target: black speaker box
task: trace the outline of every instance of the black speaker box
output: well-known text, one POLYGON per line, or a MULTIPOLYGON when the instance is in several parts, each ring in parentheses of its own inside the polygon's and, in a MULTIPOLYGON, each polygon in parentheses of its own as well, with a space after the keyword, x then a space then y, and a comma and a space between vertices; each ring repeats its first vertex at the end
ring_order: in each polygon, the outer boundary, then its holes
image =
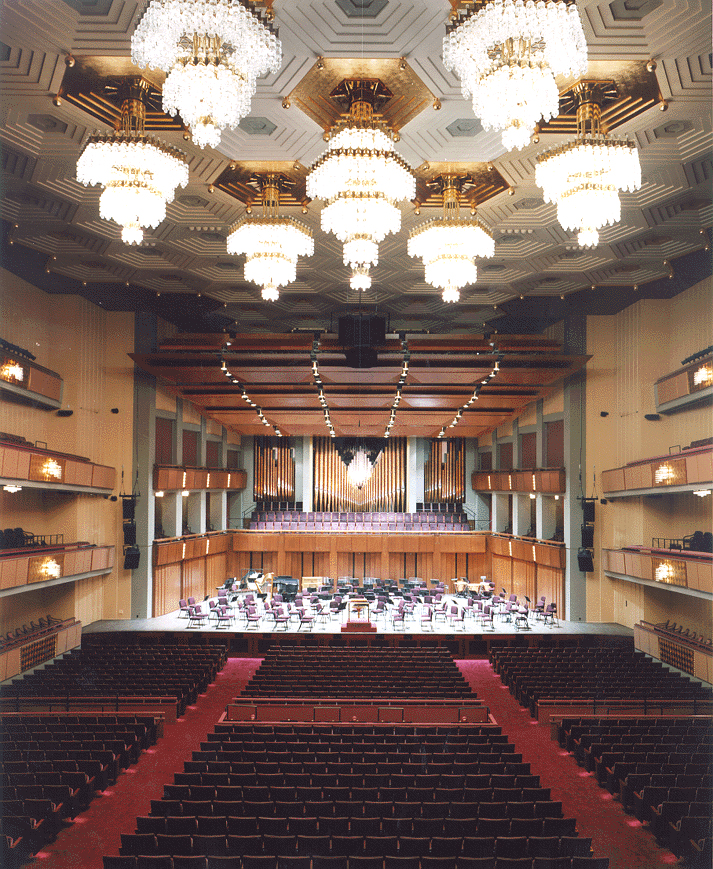
POLYGON ((377 351, 372 347, 359 345, 345 350, 346 364, 349 367, 359 369, 365 369, 374 367, 378 360, 377 351))
POLYGON ((588 549, 594 546, 594 525, 581 525, 581 546, 588 549))
POLYGON ((130 569, 132 570, 138 568, 140 559, 140 552, 139 548, 134 546, 125 550, 124 557, 124 570, 130 569))
POLYGON ((123 524, 124 546, 134 546, 136 543, 136 524, 133 522, 126 522, 123 524))
POLYGON ((592 499, 582 499, 583 521, 586 523, 594 523, 595 519, 595 501, 592 499))
POLYGON ((338 343, 344 347, 372 347, 381 346, 385 343, 386 327, 386 321, 385 317, 372 314, 358 315, 349 314, 338 318, 338 343))
POLYGON ((594 571, 592 553, 585 549, 582 548, 578 550, 578 564, 579 570, 586 573, 594 571))
POLYGON ((122 498, 122 511, 123 519, 133 521, 135 516, 135 506, 136 502, 134 498, 122 498))

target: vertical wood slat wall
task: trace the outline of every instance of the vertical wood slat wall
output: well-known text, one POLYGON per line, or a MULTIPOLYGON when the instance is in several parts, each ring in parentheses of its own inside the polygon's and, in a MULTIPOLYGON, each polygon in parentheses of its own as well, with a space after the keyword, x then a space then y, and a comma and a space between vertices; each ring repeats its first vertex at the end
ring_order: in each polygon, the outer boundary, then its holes
POLYGON ((384 449, 376 463, 372 476, 360 491, 351 485, 347 477, 347 469, 340 457, 331 437, 315 437, 313 441, 314 449, 314 485, 313 502, 315 511, 354 512, 386 511, 395 512, 406 512, 406 438, 386 439, 384 449))
POLYGON ((295 499, 295 463, 293 451, 288 440, 283 438, 263 437, 259 436, 254 438, 254 500, 258 502, 269 501, 279 501, 294 503, 295 499))
POLYGON ((441 502, 462 502, 465 497, 465 448, 462 439, 431 439, 430 444, 429 455, 424 467, 424 498, 426 503, 441 502))

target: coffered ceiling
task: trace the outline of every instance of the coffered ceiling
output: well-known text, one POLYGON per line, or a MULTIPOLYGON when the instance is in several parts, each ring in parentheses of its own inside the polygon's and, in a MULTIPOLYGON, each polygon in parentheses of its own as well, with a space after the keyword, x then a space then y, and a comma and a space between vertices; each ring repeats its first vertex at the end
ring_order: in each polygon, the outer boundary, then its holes
MULTIPOLYGON (((181 325, 264 333, 328 329, 335 315, 361 307, 388 314, 392 331, 448 333, 537 330, 573 308, 614 310, 642 295, 670 295, 709 269, 708 256, 702 252, 711 222, 711 5, 697 0, 582 0, 578 3, 589 48, 589 78, 614 82, 618 98, 604 111, 610 127, 635 138, 642 159, 642 189, 622 196, 622 221, 602 231, 598 248, 580 251, 573 233, 563 231, 534 181, 535 156, 571 136, 573 115, 564 95, 573 82, 560 81, 562 112, 523 150, 504 154, 499 133, 483 130, 455 77, 442 66, 441 45, 451 4, 444 0, 276 0, 273 6, 284 55, 280 71, 259 81, 250 116, 236 130, 224 132, 220 148, 202 150, 184 138, 181 122, 151 111, 148 123, 163 140, 187 152, 191 181, 168 208, 168 217, 135 248, 121 243, 119 226, 99 219, 99 190, 77 184, 74 168, 86 136, 95 129, 108 130, 117 109, 104 85, 118 76, 140 72, 130 64, 130 37, 146 3, 129 0, 4 0, 0 38, 0 137, 3 147, 2 211, 6 265, 53 293, 80 292, 112 309, 152 308, 181 325), (381 78, 393 94, 382 111, 401 137, 396 147, 418 176, 417 201, 402 206, 402 232, 383 241, 371 289, 360 295, 350 289, 339 242, 319 229, 320 203, 306 200, 303 181, 309 166, 324 149, 323 133, 343 109, 329 94, 347 74, 381 78), (466 197, 495 235, 495 257, 480 264, 478 282, 464 290, 459 304, 444 305, 439 291, 424 282, 422 263, 406 255, 407 231, 435 213, 436 199, 426 182, 445 169, 472 177, 466 197), (262 302, 259 288, 243 280, 242 259, 226 253, 226 233, 258 197, 248 180, 252 172, 278 171, 295 181, 281 208, 313 228, 316 253, 299 263, 296 283, 282 289, 278 303, 262 302)), ((163 76, 147 71, 152 84, 160 91, 163 76)))

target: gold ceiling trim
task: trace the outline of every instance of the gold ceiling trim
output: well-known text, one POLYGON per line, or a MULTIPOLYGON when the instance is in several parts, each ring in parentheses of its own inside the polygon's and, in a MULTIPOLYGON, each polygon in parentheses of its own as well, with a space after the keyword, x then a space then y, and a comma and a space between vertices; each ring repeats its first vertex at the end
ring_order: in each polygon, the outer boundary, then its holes
POLYGON ((145 125, 146 131, 184 131, 185 127, 179 115, 173 118, 161 110, 161 89, 164 77, 161 72, 140 70, 126 58, 96 56, 72 57, 73 65, 67 65, 58 96, 103 123, 116 129, 120 123, 122 99, 117 90, 117 85, 129 78, 142 79, 148 83, 145 125))
POLYGON ((438 189, 429 183, 441 175, 457 175, 466 177, 461 196, 461 209, 474 208, 510 188, 493 164, 487 163, 430 162, 423 164, 414 170, 417 183, 415 202, 418 208, 435 208, 442 209, 442 196, 438 189))
POLYGON ((290 183, 280 190, 280 207, 298 206, 305 207, 310 200, 306 197, 306 176, 309 169, 294 161, 281 161, 263 162, 257 161, 243 162, 231 161, 213 184, 215 188, 221 190, 247 206, 256 206, 262 202, 259 186, 252 182, 254 175, 277 174, 290 183))
POLYGON ((597 82, 607 86, 612 93, 602 108, 601 117, 602 131, 606 133, 628 123, 654 106, 664 102, 654 69, 649 69, 650 61, 590 61, 587 75, 578 80, 560 81, 560 115, 547 122, 540 122, 535 130, 539 133, 577 136, 576 102, 573 98, 574 89, 581 82, 597 82))
POLYGON ((393 95, 374 116, 382 119, 396 132, 402 128, 422 111, 433 106, 435 97, 403 59, 320 58, 288 96, 289 104, 300 109, 327 132, 341 118, 346 116, 339 99, 331 95, 345 79, 379 79, 393 95))

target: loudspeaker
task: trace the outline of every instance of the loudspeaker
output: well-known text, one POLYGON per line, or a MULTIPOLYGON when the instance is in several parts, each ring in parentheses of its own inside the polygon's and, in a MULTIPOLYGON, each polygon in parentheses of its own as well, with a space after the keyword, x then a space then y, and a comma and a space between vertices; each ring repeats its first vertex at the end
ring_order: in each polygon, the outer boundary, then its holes
POLYGON ((385 317, 372 314, 350 314, 338 318, 338 342, 344 347, 373 347, 380 346, 385 343, 386 327, 386 321, 385 317))
POLYGON ((346 364, 349 367, 359 369, 365 369, 374 367, 378 360, 377 350, 372 347, 359 345, 345 350, 346 364))
POLYGON ((135 516, 135 506, 136 502, 135 498, 122 498, 122 515, 124 520, 128 520, 133 521, 135 516))
POLYGON ((123 524, 124 546, 134 546, 136 543, 136 524, 133 522, 126 522, 123 524))
POLYGON ((581 525, 581 546, 588 549, 594 546, 594 525, 581 525))
POLYGON ((140 557, 140 551, 138 547, 134 546, 125 550, 124 557, 124 569, 130 569, 132 570, 138 568, 140 557))
POLYGON ((585 549, 581 548, 578 551, 578 564, 579 570, 586 573, 594 571, 592 556, 591 552, 585 549))
POLYGON ((595 519, 595 503, 594 499, 583 499, 582 501, 583 519, 584 523, 594 523, 595 519))

